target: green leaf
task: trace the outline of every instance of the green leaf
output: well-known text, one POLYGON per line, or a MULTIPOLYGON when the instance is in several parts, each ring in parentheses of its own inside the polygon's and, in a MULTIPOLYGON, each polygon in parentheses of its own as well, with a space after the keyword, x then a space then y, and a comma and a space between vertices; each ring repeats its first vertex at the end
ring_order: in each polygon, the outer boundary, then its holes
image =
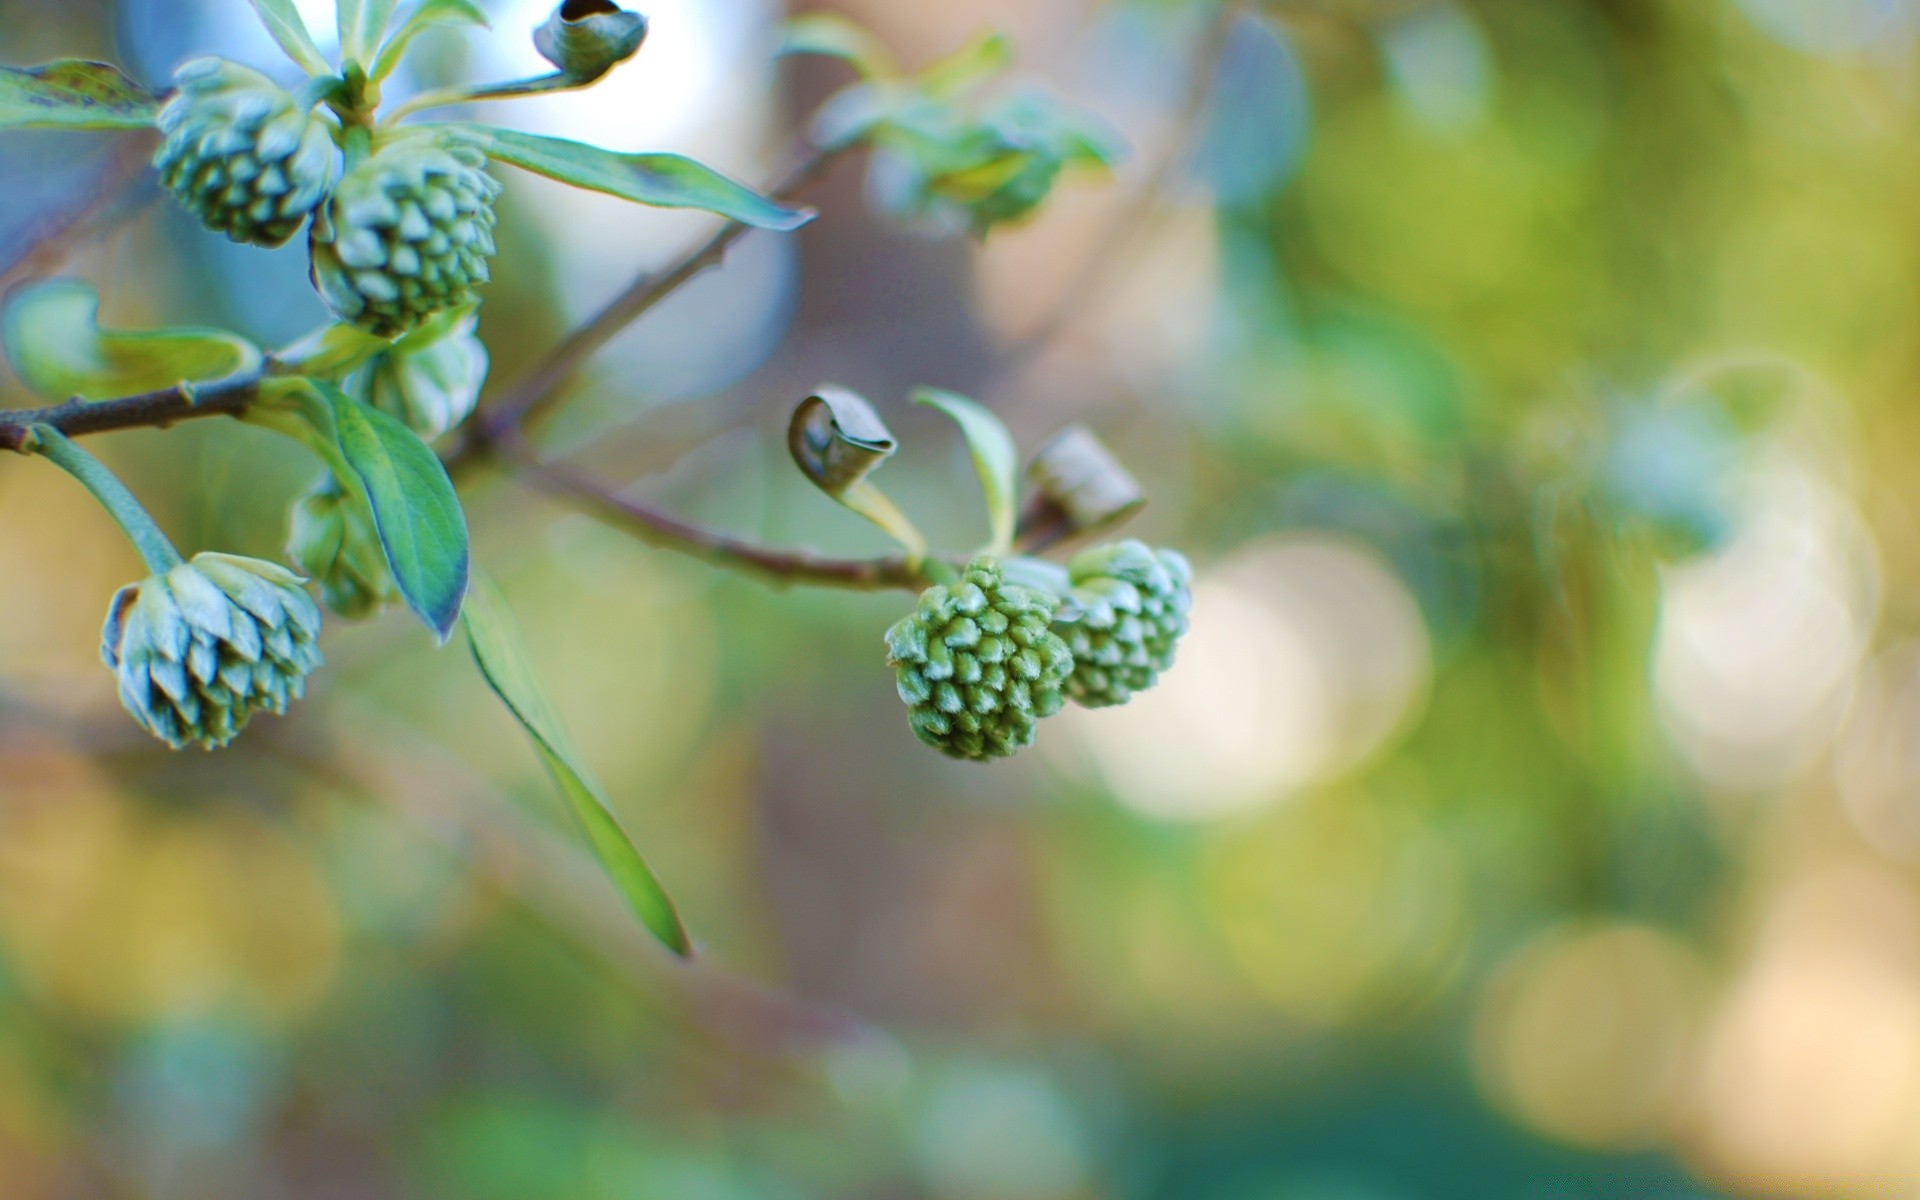
POLYGON ((330 74, 331 68, 312 37, 292 0, 250 0, 254 10, 269 33, 294 62, 310 74, 317 76, 330 74))
POLYGON ((98 295, 90 286, 75 280, 53 280, 25 287, 15 293, 0 322, 0 334, 17 375, 37 394, 53 402, 75 397, 99 401, 186 385, 211 383, 256 369, 263 359, 260 349, 237 335, 218 329, 187 327, 123 333, 102 332, 97 323, 98 295))
POLYGON ((850 19, 835 13, 810 13, 790 19, 785 25, 781 53, 785 55, 811 54, 838 58, 848 62, 866 79, 896 77, 898 70, 888 49, 873 33, 850 19))
POLYGON ((477 124, 456 124, 456 128, 476 137, 490 157, 574 186, 657 207, 701 209, 746 225, 779 231, 791 231, 807 223, 814 215, 810 210, 789 208, 731 181, 691 159, 669 154, 623 154, 580 143, 477 124))
POLYGON ((468 25, 489 28, 487 14, 472 0, 422 0, 381 47, 369 72, 374 81, 384 80, 398 67, 416 37, 433 28, 445 25, 468 25))
POLYGON ((337 29, 342 58, 365 64, 379 42, 391 20, 398 0, 337 0, 337 29))
POLYGON ((866 399, 845 388, 829 385, 820 387, 797 407, 789 424, 789 450, 798 468, 822 491, 852 511, 871 521, 901 543, 915 562, 924 557, 927 541, 911 522, 867 477, 896 452, 898 443, 866 399))
POLYGON ((914 402, 939 409, 958 423, 966 439, 985 495, 992 535, 986 550, 1001 555, 1011 547, 1017 515, 1018 448, 1003 422, 983 405, 966 397, 940 389, 922 388, 915 393, 914 402))
POLYGON ((468 590, 470 561, 467 524, 455 490, 438 456, 401 422, 347 395, 332 383, 309 381, 329 409, 335 439, 351 475, 370 507, 393 577, 408 605, 444 642, 451 634, 468 590))
POLYGON ((91 129, 125 129, 151 126, 159 109, 158 97, 109 64, 79 60, 61 60, 30 68, 0 67, 0 130, 43 128, 91 129))
POLYGON ((934 64, 917 77, 918 89, 931 100, 950 100, 1000 74, 1011 62, 1011 46, 1006 37, 998 32, 983 36, 948 58, 934 64))
POLYGON ((604 795, 588 774, 531 667, 514 618, 491 579, 476 573, 463 619, 474 657, 490 686, 532 737, 544 763, 580 823, 596 855, 637 916, 657 938, 678 956, 691 957, 691 940, 670 896, 620 825, 604 795))

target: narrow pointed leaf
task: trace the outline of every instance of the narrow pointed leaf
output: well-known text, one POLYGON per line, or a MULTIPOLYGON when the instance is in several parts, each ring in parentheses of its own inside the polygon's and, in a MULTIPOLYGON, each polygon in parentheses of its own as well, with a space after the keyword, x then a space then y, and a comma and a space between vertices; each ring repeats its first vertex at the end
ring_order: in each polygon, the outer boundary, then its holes
POLYGON ((98 294, 88 285, 72 280, 52 280, 16 291, 0 322, 0 334, 17 375, 38 395, 53 402, 76 397, 91 400, 111 399, 188 384, 215 383, 258 367, 263 357, 259 348, 237 335, 218 329, 187 327, 123 333, 102 331, 97 324, 98 294))
POLYGON ((485 28, 489 26, 487 15, 473 0, 423 0, 407 16, 379 50, 369 73, 375 81, 383 80, 397 68, 416 37, 433 28, 445 25, 467 25, 485 28))
POLYGON ((124 129, 150 127, 159 109, 158 97, 109 64, 79 60, 61 60, 30 68, 0 67, 0 130, 43 128, 91 129, 124 129))
POLYGON ((1005 70, 1012 58, 1011 46, 1006 37, 998 33, 990 33, 979 38, 951 56, 935 64, 919 75, 917 82, 922 93, 935 100, 949 100, 995 77, 1005 70))
POLYGON ((330 67, 311 35, 292 0, 249 0, 256 13, 272 37, 297 65, 311 74, 318 76, 330 74, 330 67))
POLYGON ((398 0, 337 0, 337 28, 342 57, 366 64, 387 28, 398 0))
POLYGON ((966 397, 940 389, 922 388, 914 394, 916 403, 936 408, 945 413, 959 425, 966 440, 985 495, 991 532, 988 550, 1002 554, 1011 546, 1017 517, 1017 484, 1019 464, 1017 447, 1005 424, 986 407, 966 397))
POLYGON ((869 520, 900 542, 914 561, 925 556, 926 540, 908 518, 867 477, 897 451, 897 441, 866 399, 845 388, 829 385, 820 387, 796 408, 789 425, 789 450, 798 468, 822 491, 852 511, 869 520))
POLYGON ((864 79, 889 78, 898 74, 893 58, 883 42, 868 29, 839 14, 820 12, 793 17, 785 24, 781 53, 787 55, 809 54, 839 58, 853 66, 864 79))
POLYGON ((330 411, 339 450, 371 510, 393 576, 407 604, 444 641, 451 635, 468 589, 470 560, 467 524, 455 490, 440 459, 404 424, 323 381, 311 381, 330 411))
POLYGON ((461 124, 456 127, 475 136, 490 157, 574 186, 657 207, 703 209, 749 226, 787 232, 806 224, 814 215, 810 210, 790 208, 732 181, 696 161, 673 154, 623 154, 572 141, 535 135, 479 124, 461 124))
POLYGON ((672 899, 619 823, 601 789, 587 772, 531 666, 513 616, 492 581, 483 575, 476 575, 463 618, 473 655, 490 686, 530 735, 549 773, 568 802, 604 869, 643 924, 676 955, 691 957, 692 943, 672 899))

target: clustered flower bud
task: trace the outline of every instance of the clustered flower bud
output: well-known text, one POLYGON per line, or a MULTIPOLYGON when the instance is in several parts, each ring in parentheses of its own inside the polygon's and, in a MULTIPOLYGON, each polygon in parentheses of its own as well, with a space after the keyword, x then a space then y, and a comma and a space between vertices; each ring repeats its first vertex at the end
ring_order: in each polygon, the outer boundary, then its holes
POLYGON ((291 511, 288 557, 313 579, 325 607, 348 620, 369 617, 399 597, 370 513, 329 475, 316 489, 296 501, 291 511))
POLYGON ((260 73, 242 65, 212 57, 191 60, 176 72, 177 91, 161 110, 156 123, 165 137, 153 160, 164 185, 207 226, 238 242, 275 248, 289 240, 324 197, 333 172, 334 145, 324 124, 298 105, 293 96, 260 73))
POLYGON ((474 331, 478 319, 471 313, 449 314, 380 350, 344 380, 344 389, 401 421, 425 440, 435 439, 461 424, 474 410, 489 369, 489 355, 474 331))
POLYGON ((121 702, 142 726, 177 750, 192 743, 212 750, 230 743, 258 709, 283 714, 290 702, 304 694, 305 679, 322 661, 316 642, 321 615, 292 572, 262 560, 204 552, 162 574, 121 589, 114 598, 103 633, 103 659, 117 673, 121 702))
POLYGON ((340 318, 381 337, 393 337, 413 329, 434 314, 474 303, 476 289, 490 279, 488 259, 495 253, 493 204, 501 185, 485 171, 486 155, 469 141, 440 129, 404 130, 349 170, 317 215, 311 235, 312 274, 316 289, 340 318))
POLYGON ((1070 699, 1089 708, 1125 704, 1135 693, 1150 688, 1172 663, 1177 641, 1187 631, 1191 602, 1191 569, 1185 557, 1174 551, 1153 549, 1134 539, 1082 551, 1066 565, 1071 582, 1051 626, 1072 652, 1074 666, 1065 686, 1070 699))
POLYGON ((887 635, 890 663, 895 669, 900 697, 908 706, 911 727, 920 740, 952 757, 980 761, 1010 756, 1033 741, 1038 721, 1057 712, 1062 704, 1061 688, 1074 666, 1067 645, 1048 628, 1056 603, 1050 595, 1006 582, 997 560, 984 556, 973 560, 957 584, 932 586, 922 594, 916 611, 896 624, 887 635))

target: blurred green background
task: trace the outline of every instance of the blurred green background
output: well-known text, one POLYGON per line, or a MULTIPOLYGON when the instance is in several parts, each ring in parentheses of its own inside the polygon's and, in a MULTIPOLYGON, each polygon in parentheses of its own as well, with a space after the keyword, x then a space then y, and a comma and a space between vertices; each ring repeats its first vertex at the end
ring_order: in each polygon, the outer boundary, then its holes
MULTIPOLYGON (((219 756, 167 754, 121 716, 95 647, 109 593, 141 572, 104 514, 44 464, 0 462, 0 1196, 548 1200, 1487 1200, 1528 1197, 1905 1196, 1920 1192, 1920 535, 1912 460, 1920 445, 1920 7, 1907 0, 1276 0, 1237 19, 1198 124, 1181 119, 1193 54, 1214 9, 1172 0, 846 0, 911 65, 997 27, 1014 37, 1021 69, 1124 129, 1135 151, 1113 181, 1072 181, 1034 222, 976 243, 906 233, 870 208, 851 162, 808 195, 823 216, 795 238, 759 235, 603 354, 550 443, 622 485, 730 531, 852 554, 884 549, 785 463, 784 416, 812 385, 834 379, 872 396, 906 443, 889 485, 944 546, 964 548, 985 528, 963 450, 940 418, 902 403, 921 382, 979 395, 1031 445, 1073 419, 1095 426, 1152 490, 1138 535, 1187 550, 1198 566, 1196 626, 1163 686, 1124 710, 1063 715, 1009 765, 950 764, 913 741, 879 642, 908 598, 775 591, 645 547, 492 477, 469 493, 479 557, 507 588, 558 703, 703 945, 698 966, 673 966, 631 925, 460 647, 438 650, 405 616, 330 629, 316 695, 219 756)), ((129 151, 111 136, 0 136, 0 269, 8 286, 57 270, 97 283, 109 324, 207 322, 282 341, 322 322, 299 254, 233 247, 135 188, 105 234, 63 263, 32 256, 39 230, 101 190, 129 151)), ((629 149, 676 149, 761 180, 787 132, 847 76, 827 61, 780 62, 774 0, 656 0, 649 47, 597 90, 489 112, 503 122, 629 149)), ((500 384, 639 269, 694 245, 709 225, 513 176, 482 324, 500 384)), ((183 547, 274 556, 312 463, 256 431, 217 422, 96 440, 183 547)), ((106 57, 153 83, 196 52, 280 65, 241 0, 0 0, 0 61, 106 57)), ((493 78, 529 70, 543 3, 494 0, 494 33, 435 41, 430 71, 493 78)), ((0 373, 0 408, 30 402, 0 373)))

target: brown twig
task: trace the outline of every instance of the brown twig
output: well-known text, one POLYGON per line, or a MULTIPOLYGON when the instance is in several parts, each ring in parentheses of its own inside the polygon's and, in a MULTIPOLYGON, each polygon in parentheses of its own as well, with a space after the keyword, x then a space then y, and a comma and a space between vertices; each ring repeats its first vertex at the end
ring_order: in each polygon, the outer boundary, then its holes
POLYGON ((266 373, 256 370, 205 385, 182 384, 156 391, 101 401, 88 401, 75 398, 58 405, 38 409, 0 410, 0 450, 23 451, 31 426, 47 425, 70 437, 141 427, 166 427, 180 421, 221 415, 238 416, 251 404, 266 373))
POLYGON ((498 439, 493 448, 511 464, 516 475, 547 494, 656 546, 676 551, 777 584, 803 584, 852 590, 923 590, 931 580, 903 557, 847 559, 824 557, 805 550, 779 550, 695 525, 638 500, 623 496, 599 481, 563 465, 542 460, 516 431, 498 439))

